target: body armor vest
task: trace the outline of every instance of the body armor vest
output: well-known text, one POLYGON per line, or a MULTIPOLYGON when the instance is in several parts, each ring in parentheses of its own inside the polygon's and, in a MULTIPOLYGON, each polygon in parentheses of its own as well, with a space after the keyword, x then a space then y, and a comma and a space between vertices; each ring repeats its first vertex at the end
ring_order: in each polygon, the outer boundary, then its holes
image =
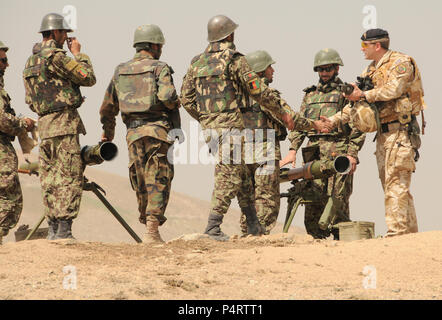
POLYGON ((204 114, 230 112, 237 112, 239 108, 244 108, 248 106, 243 92, 229 77, 228 67, 234 56, 240 54, 234 50, 228 49, 218 52, 205 52, 192 60, 193 78, 195 83, 197 102, 200 114, 204 114))
POLYGON ((76 108, 80 107, 83 101, 79 86, 68 79, 57 75, 51 66, 54 55, 58 52, 64 52, 64 50, 52 47, 47 47, 39 51, 29 58, 23 73, 24 79, 27 85, 26 87, 30 90, 29 94, 31 98, 33 107, 39 116, 43 116, 50 113, 62 111, 68 108, 76 108))
POLYGON ((141 118, 154 121, 168 117, 167 110, 157 96, 158 91, 157 80, 162 69, 166 64, 160 61, 146 58, 139 60, 132 60, 119 66, 117 72, 117 77, 115 82, 115 86, 118 98, 120 111, 125 114, 129 114, 130 118, 141 118))

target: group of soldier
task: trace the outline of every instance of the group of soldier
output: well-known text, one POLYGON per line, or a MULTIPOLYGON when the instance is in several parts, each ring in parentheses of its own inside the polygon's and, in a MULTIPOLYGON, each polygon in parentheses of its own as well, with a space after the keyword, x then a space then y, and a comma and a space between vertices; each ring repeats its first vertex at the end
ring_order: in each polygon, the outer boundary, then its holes
MULTIPOLYGON (((176 138, 169 134, 180 127, 179 109, 181 105, 206 130, 213 130, 218 138, 214 143, 209 136, 206 141, 218 153, 211 207, 205 232, 211 238, 222 241, 230 238, 221 231, 221 224, 233 198, 237 197, 242 214, 241 227, 243 235, 268 235, 275 225, 280 206, 280 167, 295 163, 297 152, 307 136, 309 146, 318 146, 321 158, 332 159, 338 155, 346 155, 351 165, 350 173, 311 181, 309 187, 317 193, 318 201, 305 206, 305 225, 307 232, 316 238, 328 237, 331 231, 318 228, 318 220, 325 207, 327 197, 332 194, 340 199, 342 204, 338 221, 350 221, 349 199, 352 192, 353 174, 359 161, 358 154, 365 141, 364 116, 357 107, 359 103, 377 104, 379 110, 376 154, 380 177, 385 194, 385 211, 388 230, 386 237, 417 231, 416 215, 409 188, 420 142, 416 117, 424 106, 421 78, 415 61, 410 57, 389 49, 389 34, 383 29, 368 30, 362 37, 362 49, 367 60, 374 60, 363 73, 373 81, 374 89, 363 91, 355 85, 351 93, 343 94, 341 88, 343 83, 337 75, 343 63, 338 53, 332 49, 323 49, 315 55, 313 70, 319 74, 319 84, 304 89, 305 95, 299 112, 293 111, 277 90, 269 87, 273 79, 273 58, 265 51, 259 50, 245 56, 236 50, 234 36, 237 25, 227 16, 219 15, 210 19, 208 25, 208 47, 193 59, 183 80, 180 97, 176 91, 172 77, 174 70, 160 59, 165 40, 161 29, 155 25, 142 25, 135 30, 133 46, 137 52, 132 59, 118 65, 107 89, 99 112, 103 130, 101 141, 113 141, 118 112, 127 128, 126 138, 129 154, 129 175, 132 188, 136 192, 141 223, 147 224, 143 243, 162 243, 159 228, 166 220, 165 214, 174 173, 173 163, 166 157, 176 138), (287 157, 281 159, 280 142, 288 136, 291 144, 287 157), (237 145, 230 142, 233 134, 240 138, 240 161, 234 161, 237 145), (244 137, 242 130, 249 130, 252 134, 244 137), (252 156, 243 150, 253 150, 252 156)), ((48 240, 72 238, 72 222, 78 214, 82 195, 84 164, 80 155, 79 135, 87 133, 77 110, 84 101, 79 86, 93 86, 96 80, 91 62, 76 38, 69 38, 67 33, 72 31, 60 14, 50 13, 43 18, 40 30, 43 40, 35 45, 23 71, 27 104, 38 116, 38 129, 41 141, 39 148, 39 172, 46 218, 49 227, 48 240), (74 58, 70 58, 63 49, 65 42, 74 58)), ((36 125, 33 119, 16 117, 3 86, 3 73, 8 65, 6 55, 8 48, 0 42, 1 99, 0 104, 0 239, 17 224, 22 208, 22 195, 17 172, 17 156, 11 143, 15 136, 31 130, 36 125)))

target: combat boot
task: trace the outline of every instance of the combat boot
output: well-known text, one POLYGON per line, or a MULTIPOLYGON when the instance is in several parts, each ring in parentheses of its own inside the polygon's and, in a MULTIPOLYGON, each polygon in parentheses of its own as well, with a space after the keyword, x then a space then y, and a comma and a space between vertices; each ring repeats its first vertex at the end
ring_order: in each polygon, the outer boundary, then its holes
POLYGON ((227 241, 229 240, 229 236, 228 236, 222 232, 220 226, 222 223, 223 219, 223 215, 211 213, 208 219, 208 223, 206 229, 204 233, 208 235, 212 238, 218 241, 227 241))
POLYGON ((143 243, 154 244, 159 244, 164 243, 164 241, 161 237, 158 229, 159 225, 159 221, 158 220, 154 221, 147 220, 146 223, 146 232, 143 238, 143 243))
POLYGON ((72 219, 58 219, 58 228, 54 238, 54 240, 67 239, 75 239, 72 234, 71 227, 72 229, 72 219))
POLYGON ((48 227, 48 235, 46 239, 49 240, 54 240, 57 232, 58 228, 59 221, 55 218, 49 218, 47 219, 48 227))
POLYGON ((247 234, 258 236, 264 234, 263 229, 257 217, 256 210, 254 206, 250 206, 242 208, 241 209, 242 213, 246 216, 247 228, 247 234))

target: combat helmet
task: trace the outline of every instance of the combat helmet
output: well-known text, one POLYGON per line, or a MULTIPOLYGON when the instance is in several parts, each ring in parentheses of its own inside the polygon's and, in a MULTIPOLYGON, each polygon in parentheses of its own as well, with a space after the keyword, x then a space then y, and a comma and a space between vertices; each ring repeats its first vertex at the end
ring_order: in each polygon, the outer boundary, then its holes
POLYGON ((42 20, 41 25, 39 32, 40 33, 47 31, 56 30, 66 30, 67 32, 71 32, 73 31, 67 23, 63 16, 59 14, 55 13, 50 13, 46 15, 45 15, 42 20))
POLYGON ((136 47, 137 44, 144 43, 165 44, 165 39, 163 34, 159 26, 152 24, 147 24, 149 25, 144 25, 140 26, 135 30, 134 37, 133 47, 136 47))
POLYGON ((253 52, 246 55, 245 57, 252 70, 257 73, 265 71, 267 67, 275 63, 275 62, 272 58, 266 51, 262 50, 258 50, 258 51, 253 52))
POLYGON ((239 25, 234 22, 226 16, 222 15, 218 15, 211 18, 208 23, 207 27, 208 31, 208 42, 216 42, 221 40, 225 38, 235 31, 235 30, 239 25))
POLYGON ((316 73, 318 67, 323 65, 336 64, 341 65, 339 66, 344 66, 343 62, 338 53, 336 50, 330 48, 326 48, 321 50, 315 55, 314 61, 314 65, 313 69, 316 73))
POLYGON ((9 49, 1 40, 0 42, 0 50, 4 50, 6 53, 9 49))

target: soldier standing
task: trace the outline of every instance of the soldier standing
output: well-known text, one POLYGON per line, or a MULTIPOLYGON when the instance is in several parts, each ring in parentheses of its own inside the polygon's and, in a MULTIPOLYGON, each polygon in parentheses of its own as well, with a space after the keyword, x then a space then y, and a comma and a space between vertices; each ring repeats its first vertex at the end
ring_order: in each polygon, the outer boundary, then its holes
MULTIPOLYGON (((243 235, 247 235, 246 215, 244 210, 256 210, 257 216, 261 225, 263 234, 269 234, 274 227, 279 213, 280 203, 280 182, 279 161, 281 160, 280 143, 287 137, 287 131, 280 121, 263 112, 258 103, 251 99, 249 108, 241 108, 245 128, 250 130, 249 134, 246 134, 246 144, 245 148, 246 156, 246 165, 252 180, 254 194, 248 194, 241 188, 237 196, 239 204, 243 213, 241 216, 241 230, 243 235), (251 155, 250 162, 247 155, 251 155), (248 147, 249 143, 251 147, 249 151, 248 147)), ((275 62, 269 54, 265 51, 260 50, 247 54, 245 57, 251 68, 262 80, 267 85, 272 84, 274 70, 272 66, 275 62)), ((287 103, 281 98, 281 107, 290 109, 287 103)), ((273 91, 276 95, 281 95, 277 90, 268 88, 273 91)))
MULTIPOLYGON (((313 190, 319 191, 317 201, 305 205, 304 223, 307 233, 316 238, 325 238, 330 235, 330 231, 321 229, 318 223, 327 203, 328 198, 332 196, 339 201, 339 214, 334 223, 350 221, 349 200, 353 186, 353 173, 358 162, 358 153, 365 141, 365 134, 345 124, 328 133, 318 133, 311 131, 296 131, 289 134, 291 145, 289 153, 281 163, 281 167, 290 162, 295 165, 296 153, 303 143, 304 139, 309 138, 308 146, 319 146, 321 159, 333 160, 337 155, 346 155, 350 161, 352 168, 348 175, 335 175, 329 178, 309 181, 308 186, 313 190)), ((339 68, 343 63, 337 51, 328 48, 319 51, 315 56, 313 70, 319 74, 319 84, 304 89, 305 95, 301 107, 301 114, 310 119, 318 119, 321 115, 329 117, 340 112, 347 102, 342 96, 339 86, 344 84, 338 76, 339 68)), ((334 237, 338 238, 338 230, 332 230, 334 237)))
POLYGON ((122 119, 128 129, 126 137, 129 151, 129 173, 132 187, 136 192, 140 216, 140 222, 146 225, 147 231, 142 242, 151 243, 159 243, 164 242, 160 236, 158 227, 166 221, 165 212, 168 202, 174 171, 173 163, 169 161, 167 156, 169 148, 173 146, 173 139, 169 138, 168 134, 171 129, 180 127, 178 109, 180 105, 173 81, 173 69, 164 62, 159 61, 165 41, 162 31, 158 26, 150 24, 138 27, 135 32, 133 46, 137 50, 133 59, 118 66, 106 92, 100 111, 100 118, 103 125, 103 141, 112 141, 114 137, 116 115, 121 111, 122 119))
POLYGON ((18 175, 18 161, 16 153, 11 143, 23 130, 30 131, 34 125, 34 121, 28 118, 22 118, 16 117, 14 109, 10 105, 11 100, 4 88, 4 72, 9 65, 6 53, 9 48, 0 40, 0 246, 2 243, 2 237, 7 235, 10 229, 14 228, 18 221, 22 212, 23 202, 22 193, 18 175))
POLYGON ((71 230, 73 219, 77 217, 80 205, 82 193, 84 165, 81 159, 80 153, 79 134, 87 134, 84 125, 77 110, 82 104, 84 100, 80 91, 80 86, 93 86, 96 80, 90 59, 86 54, 80 53, 81 46, 76 38, 68 38, 67 33, 72 31, 60 14, 50 13, 44 17, 39 31, 43 38, 41 45, 34 46, 32 56, 27 60, 23 74, 26 93, 26 101, 32 110, 39 115, 38 125, 41 142, 39 148, 39 172, 46 217, 49 227, 48 240, 73 238, 71 230), (67 56, 63 46, 66 41, 74 59, 67 56))
MULTIPOLYGON (((226 16, 219 15, 210 19, 208 23, 208 38, 209 44, 205 51, 193 59, 186 75, 183 80, 180 99, 183 106, 189 114, 201 124, 203 130, 212 129, 217 133, 220 159, 215 168, 215 184, 211 204, 211 208, 205 233, 217 240, 227 240, 228 238, 221 230, 220 226, 232 200, 237 194, 242 184, 242 180, 248 177, 242 156, 239 162, 232 155, 236 147, 229 142, 232 135, 241 136, 240 130, 244 129, 243 118, 240 109, 249 107, 249 95, 260 104, 262 109, 270 113, 286 125, 289 129, 293 129, 296 123, 299 128, 316 128, 320 130, 324 129, 325 123, 320 121, 315 122, 302 118, 290 110, 290 114, 282 108, 279 97, 265 85, 259 77, 250 67, 242 54, 237 51, 234 44, 234 31, 239 26, 226 16), (230 152, 228 157, 221 156, 221 150, 226 148, 230 152)), ((249 233, 254 234, 260 233, 256 218, 247 221, 254 221, 256 225, 249 225, 249 233)), ((252 194, 254 190, 250 188, 248 193, 252 194)))
POLYGON ((424 108, 423 91, 421 76, 415 60, 409 56, 389 49, 390 38, 387 31, 380 29, 370 29, 362 35, 362 50, 367 60, 373 61, 363 72, 361 77, 369 77, 372 81, 374 86, 372 90, 362 91, 354 85, 354 92, 347 97, 350 101, 356 101, 365 100, 369 103, 376 103, 379 113, 379 118, 381 125, 377 135, 376 154, 379 176, 385 193, 385 213, 388 230, 385 236, 389 237, 418 231, 417 221, 413 198, 410 192, 411 176, 416 168, 415 164, 419 156, 418 150, 421 144, 420 135, 420 130, 416 117, 424 108))

